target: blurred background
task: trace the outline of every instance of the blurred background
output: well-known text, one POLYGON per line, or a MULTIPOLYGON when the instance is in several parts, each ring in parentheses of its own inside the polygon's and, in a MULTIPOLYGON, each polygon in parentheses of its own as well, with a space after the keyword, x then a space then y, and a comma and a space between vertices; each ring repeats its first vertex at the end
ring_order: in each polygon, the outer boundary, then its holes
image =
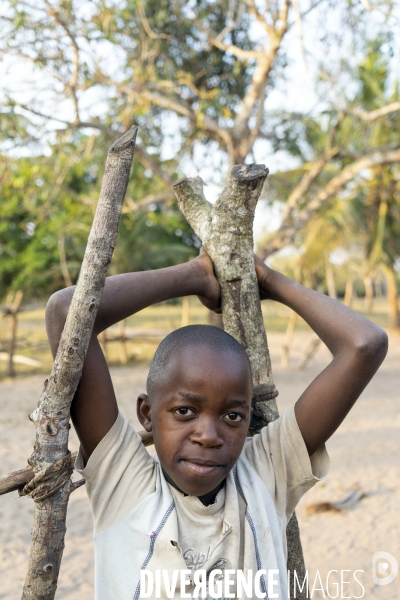
MULTIPOLYGON (((400 3, 377 0, 188 1, 170 0, 23 1, 3 0, 0 11, 0 153, 0 302, 2 311, 0 341, 0 378, 49 369, 51 363, 43 327, 43 306, 51 293, 76 282, 99 192, 106 153, 113 140, 135 122, 139 127, 138 146, 110 273, 159 268, 188 260, 198 252, 200 242, 178 211, 170 186, 178 177, 200 175, 208 186, 205 191, 211 203, 216 199, 231 165, 247 162, 265 163, 271 169, 256 216, 255 239, 257 251, 271 265, 297 280, 343 301, 392 331, 400 330, 398 302, 400 241, 400 101, 399 97, 400 47, 400 3)), ((103 336, 102 342, 111 363, 147 360, 164 333, 185 323, 208 319, 194 299, 171 303, 148 310, 103 336)), ((305 327, 280 306, 269 308, 266 327, 286 333, 288 347, 294 330, 305 327)))
MULTIPOLYGON (((23 468, 34 444, 34 429, 26 417, 34 408, 52 364, 45 333, 44 306, 52 292, 76 282, 97 201, 107 152, 113 141, 133 124, 139 125, 137 147, 110 273, 161 268, 194 258, 201 244, 177 208, 170 185, 182 176, 202 176, 210 203, 216 200, 231 166, 242 163, 264 163, 270 171, 255 217, 255 249, 271 266, 359 311, 389 331, 389 354, 380 370, 329 444, 333 474, 309 493, 297 509, 311 588, 317 568, 324 580, 331 569, 362 570, 359 574, 369 600, 398 600, 398 579, 389 586, 376 586, 371 577, 371 554, 384 549, 400 561, 400 530, 398 512, 400 500, 400 369, 399 271, 400 265, 400 6, 399 0, 17 0, 1 0, 0 11, 0 456, 2 474, 23 468), (310 513, 309 501, 332 503, 356 487, 357 504, 339 512, 310 513)), ((190 323, 210 322, 210 313, 193 297, 155 305, 106 331, 100 340, 109 363, 120 408, 136 427, 135 398, 144 388, 149 361, 159 341, 171 330, 190 323)), ((331 359, 329 352, 303 321, 284 306, 270 302, 262 304, 281 411, 291 405, 331 359)), ((93 599, 93 557, 91 512, 83 487, 70 497, 66 544, 57 595, 62 600, 93 599)), ((28 558, 33 504, 13 493, 2 496, 0 504, 0 599, 13 600, 21 594, 28 558)), ((343 597, 360 597, 361 589, 353 583, 342 592, 343 597)), ((78 448, 76 434, 71 430, 71 451, 78 448)), ((327 597, 317 590, 314 599, 327 597)))

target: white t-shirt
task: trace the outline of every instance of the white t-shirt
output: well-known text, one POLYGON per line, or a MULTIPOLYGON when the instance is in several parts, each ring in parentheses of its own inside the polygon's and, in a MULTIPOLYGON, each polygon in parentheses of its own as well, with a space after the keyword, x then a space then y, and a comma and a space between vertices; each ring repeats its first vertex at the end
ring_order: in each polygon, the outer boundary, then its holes
POLYGON ((258 587, 267 596, 269 570, 272 575, 270 592, 277 593, 279 598, 287 599, 286 544, 286 526, 300 497, 329 471, 329 459, 324 445, 310 459, 291 406, 279 419, 262 429, 260 434, 247 439, 239 460, 227 478, 214 503, 205 507, 197 497, 184 495, 168 484, 157 459, 149 455, 139 436, 121 414, 111 429, 96 448, 84 469, 81 452, 77 457, 76 468, 85 478, 94 520, 95 568, 95 600, 137 600, 145 595, 147 589, 140 577, 141 569, 153 572, 154 588, 150 598, 190 598, 195 589, 200 598, 256 598, 254 576, 259 572, 258 587), (247 577, 253 573, 251 595, 231 596, 224 592, 236 593, 238 570, 247 577), (172 581, 174 570, 178 573, 175 592, 167 590, 172 581), (212 571, 222 586, 209 582, 212 571), (206 587, 195 588, 202 581, 206 587), (156 588, 158 576, 160 589, 156 588))

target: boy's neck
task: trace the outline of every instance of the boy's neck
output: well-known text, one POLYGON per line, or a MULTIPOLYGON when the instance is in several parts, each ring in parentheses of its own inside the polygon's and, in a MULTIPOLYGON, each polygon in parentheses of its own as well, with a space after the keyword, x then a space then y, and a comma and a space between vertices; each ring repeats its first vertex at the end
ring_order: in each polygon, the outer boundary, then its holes
MULTIPOLYGON (((218 486, 206 494, 198 497, 204 506, 208 506, 214 503, 217 495, 219 491, 223 488, 225 484, 225 480, 223 480, 218 486)), ((188 495, 179 488, 163 469, 163 473, 166 480, 171 485, 180 492, 186 496, 188 495)))
POLYGON ((219 491, 223 488, 225 484, 225 480, 223 480, 215 489, 209 492, 209 493, 202 496, 198 497, 204 506, 208 506, 214 503, 217 495, 219 491))

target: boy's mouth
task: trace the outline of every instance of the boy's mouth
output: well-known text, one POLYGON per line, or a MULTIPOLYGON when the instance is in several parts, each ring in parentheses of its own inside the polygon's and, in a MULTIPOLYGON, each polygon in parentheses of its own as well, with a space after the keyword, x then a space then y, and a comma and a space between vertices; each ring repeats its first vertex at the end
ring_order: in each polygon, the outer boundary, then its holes
POLYGON ((182 462, 194 473, 200 475, 208 475, 214 472, 218 469, 222 467, 222 465, 217 463, 213 461, 209 461, 200 459, 182 459, 182 462))

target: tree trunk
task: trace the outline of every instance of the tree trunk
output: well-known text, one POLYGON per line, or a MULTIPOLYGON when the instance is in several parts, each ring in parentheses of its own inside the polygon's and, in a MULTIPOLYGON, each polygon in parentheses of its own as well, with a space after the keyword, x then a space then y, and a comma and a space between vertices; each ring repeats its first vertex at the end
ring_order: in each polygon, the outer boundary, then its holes
POLYGON ((281 366, 288 367, 289 363, 289 358, 291 346, 293 341, 293 337, 295 326, 297 319, 298 315, 295 311, 291 310, 286 331, 285 340, 283 347, 283 351, 281 363, 281 366))
POLYGON ((334 272, 333 267, 329 260, 330 259, 326 259, 325 268, 327 288, 328 290, 328 295, 332 298, 337 300, 336 286, 334 272))
POLYGON ((399 304, 399 298, 397 280, 397 274, 395 269, 393 265, 387 266, 386 264, 381 266, 385 276, 387 284, 387 297, 389 308, 389 327, 393 329, 397 329, 400 327, 399 304))
MULTIPOLYGON (((0 495, 3 495, 19 489, 27 483, 32 480, 35 474, 31 467, 26 467, 26 468, 12 472, 0 478, 0 495)), ((153 444, 153 436, 152 432, 147 432, 144 430, 137 432, 141 439, 144 446, 149 446, 153 444)), ((71 453, 70 458, 71 469, 72 469, 78 452, 74 453, 71 453)))
POLYGON ((125 320, 123 320, 119 322, 118 327, 119 331, 118 335, 119 339, 118 343, 119 345, 119 357, 121 364, 126 365, 128 362, 128 356, 126 347, 125 324, 125 320))
POLYGON ((11 326, 9 346, 8 369, 8 373, 9 377, 14 378, 16 374, 14 367, 14 356, 16 344, 17 335, 18 317, 18 313, 22 300, 23 296, 23 292, 20 290, 16 292, 10 307, 7 313, 11 320, 11 326))
POLYGON ((87 349, 106 276, 115 245, 119 220, 126 189, 128 184, 136 137, 136 128, 132 128, 112 145, 108 154, 100 197, 77 284, 67 317, 50 377, 46 382, 36 410, 29 416, 36 426, 36 439, 33 453, 28 462, 38 476, 43 469, 58 469, 58 480, 49 479, 42 481, 39 488, 32 491, 35 498, 34 520, 29 564, 22 597, 23 600, 52 600, 55 594, 64 544, 66 512, 69 495, 78 486, 70 480, 71 469, 68 445, 70 406, 80 379, 87 349))
POLYGON ((66 287, 69 287, 73 285, 70 275, 67 262, 65 248, 65 236, 63 233, 59 235, 58 243, 60 266, 64 281, 66 287))
POLYGON ((310 361, 316 353, 320 345, 321 341, 317 334, 314 333, 305 351, 303 359, 298 367, 298 370, 304 370, 310 361))
POLYGON ((189 325, 190 304, 190 298, 189 296, 185 296, 182 300, 182 310, 181 323, 181 327, 184 327, 189 325))
POLYGON ((385 296, 384 289, 384 277, 382 277, 382 275, 381 271, 378 271, 378 273, 374 281, 375 292, 375 296, 381 298, 385 296))
POLYGON ((364 277, 365 295, 365 309, 368 314, 372 311, 373 297, 373 286, 372 279, 370 275, 364 277))
MULTIPOLYGON (((321 343, 321 339, 314 332, 310 341, 305 351, 303 359, 298 367, 298 370, 304 370, 316 353, 321 343)), ((326 278, 328 290, 328 295, 337 301, 336 287, 335 285, 334 274, 331 263, 327 261, 326 264, 326 278)), ((346 291, 347 289, 347 283, 346 285, 346 291)))
POLYGON ((162 304, 164 316, 168 325, 170 332, 174 331, 176 328, 174 320, 170 310, 170 308, 166 301, 162 303, 162 304))
POLYGON ((352 305, 354 292, 353 293, 354 287, 354 281, 352 278, 348 278, 346 282, 344 298, 344 305, 349 307, 350 309, 352 305))
MULTIPOLYGON (((253 224, 255 208, 268 172, 263 165, 240 165, 234 167, 217 202, 213 206, 204 198, 202 178, 182 179, 173 186, 181 210, 196 233, 199 237, 213 262, 217 278, 220 284, 224 329, 243 345, 251 361, 253 380, 253 415, 249 433, 254 434, 269 422, 279 417, 276 402, 277 393, 272 377, 271 365, 261 308, 253 256, 253 224)), ((304 563, 296 519, 290 521, 287 529, 288 545, 290 549, 288 560, 288 570, 296 569, 299 576, 305 577, 304 563)), ((303 596, 298 594, 297 598, 306 598, 306 589, 303 596)))

